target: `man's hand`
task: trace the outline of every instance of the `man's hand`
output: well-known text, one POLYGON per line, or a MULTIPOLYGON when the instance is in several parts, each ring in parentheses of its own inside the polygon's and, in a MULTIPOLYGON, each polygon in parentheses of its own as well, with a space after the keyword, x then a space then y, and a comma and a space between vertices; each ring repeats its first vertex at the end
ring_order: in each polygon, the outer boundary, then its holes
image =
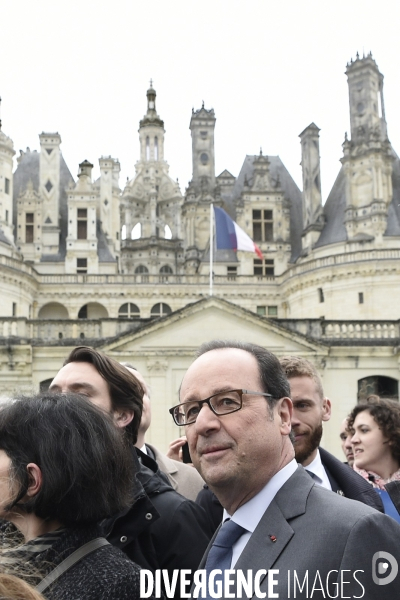
POLYGON ((186 436, 184 436, 172 441, 169 445, 169 450, 168 448, 167 456, 172 459, 182 462, 183 462, 182 457, 182 447, 187 441, 186 436))

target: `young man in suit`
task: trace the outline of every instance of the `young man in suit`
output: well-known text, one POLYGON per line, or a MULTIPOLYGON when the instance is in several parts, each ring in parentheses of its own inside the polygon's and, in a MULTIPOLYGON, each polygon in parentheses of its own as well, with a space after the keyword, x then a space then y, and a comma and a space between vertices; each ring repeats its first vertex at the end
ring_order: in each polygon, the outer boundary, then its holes
POLYGON ((329 420, 331 416, 331 402, 324 394, 321 379, 313 364, 304 358, 296 356, 281 357, 280 362, 289 381, 290 387, 290 394, 293 404, 293 412, 291 422, 294 439, 295 458, 305 468, 318 484, 329 490, 355 500, 361 501, 383 512, 382 502, 379 496, 368 482, 359 475, 328 452, 319 446, 323 431, 323 423, 329 420))
POLYGON ((252 597, 255 588, 247 592, 241 587, 238 594, 236 584, 250 569, 257 595, 265 593, 268 597, 324 598, 336 596, 338 589, 343 597, 366 597, 370 600, 390 600, 399 596, 400 588, 395 565, 400 562, 399 536, 400 526, 389 517, 361 503, 348 500, 317 485, 296 461, 290 436, 292 409, 289 384, 277 358, 259 346, 239 342, 215 341, 202 346, 183 379, 180 392, 180 404, 170 410, 175 422, 184 427, 193 463, 224 507, 224 523, 209 547, 200 565, 207 573, 207 582, 213 587, 213 577, 219 568, 233 582, 230 587, 231 597, 252 597), (293 593, 294 577, 304 585, 293 593), (233 529, 237 539, 219 541, 222 537, 230 537, 233 529), (386 553, 387 562, 382 565, 381 552, 386 553), (222 556, 216 557, 221 550, 218 546, 224 545, 222 556), (232 575, 226 569, 236 569, 232 575), (310 582, 314 592, 310 597, 310 582), (385 569, 391 571, 384 578, 385 569))

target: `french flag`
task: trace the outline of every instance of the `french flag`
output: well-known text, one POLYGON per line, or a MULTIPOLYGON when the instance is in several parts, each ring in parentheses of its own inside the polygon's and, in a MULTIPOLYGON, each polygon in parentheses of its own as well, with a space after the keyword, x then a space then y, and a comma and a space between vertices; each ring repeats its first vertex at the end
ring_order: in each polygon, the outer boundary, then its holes
POLYGON ((260 259, 263 259, 263 255, 260 249, 254 242, 229 216, 223 209, 214 206, 216 234, 216 249, 231 249, 235 251, 240 250, 242 251, 255 252, 260 259))

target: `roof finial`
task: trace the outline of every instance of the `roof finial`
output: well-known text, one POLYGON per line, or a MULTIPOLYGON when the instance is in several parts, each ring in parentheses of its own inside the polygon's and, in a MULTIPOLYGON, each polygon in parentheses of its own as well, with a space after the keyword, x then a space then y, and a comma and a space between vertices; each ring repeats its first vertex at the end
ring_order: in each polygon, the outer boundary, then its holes
POLYGON ((202 102, 202 107, 204 110, 204 99, 202 102))
POLYGON ((153 81, 151 77, 150 82, 150 88, 154 87, 153 86, 153 81))
POLYGON ((359 58, 359 54, 357 50, 356 57, 357 61, 359 58))
POLYGON ((260 147, 260 156, 264 155, 263 154, 262 151, 262 147, 260 147))

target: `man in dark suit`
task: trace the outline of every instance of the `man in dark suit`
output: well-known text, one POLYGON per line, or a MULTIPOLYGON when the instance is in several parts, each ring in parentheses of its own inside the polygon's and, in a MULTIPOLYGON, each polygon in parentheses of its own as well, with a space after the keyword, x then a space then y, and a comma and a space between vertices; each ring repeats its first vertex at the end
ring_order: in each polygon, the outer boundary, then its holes
POLYGON ((368 482, 324 449, 319 447, 323 431, 323 422, 329 421, 331 414, 331 402, 324 394, 320 377, 313 364, 306 359, 296 356, 286 356, 279 360, 288 378, 290 386, 290 394, 293 404, 293 413, 291 422, 294 436, 295 459, 305 468, 314 479, 316 483, 332 491, 352 499, 360 501, 383 512, 383 506, 379 496, 368 482))
MULTIPOLYGON (((193 463, 224 507, 224 523, 209 546, 200 565, 206 572, 205 578, 195 577, 193 596, 205 593, 207 598, 216 591, 213 578, 221 568, 225 578, 225 593, 228 577, 231 597, 271 597, 288 598, 365 597, 371 600, 392 600, 400 595, 400 580, 397 576, 400 553, 399 545, 400 525, 389 517, 361 503, 352 501, 330 492, 318 485, 296 462, 290 437, 292 409, 289 384, 276 356, 259 346, 239 342, 215 341, 203 345, 183 379, 180 391, 180 404, 170 410, 175 422, 184 427, 193 463), (251 582, 251 590, 235 587, 244 578, 251 582), (233 575, 228 570, 235 566, 233 575)), ((224 597, 224 592, 217 592, 217 597, 224 597)))

